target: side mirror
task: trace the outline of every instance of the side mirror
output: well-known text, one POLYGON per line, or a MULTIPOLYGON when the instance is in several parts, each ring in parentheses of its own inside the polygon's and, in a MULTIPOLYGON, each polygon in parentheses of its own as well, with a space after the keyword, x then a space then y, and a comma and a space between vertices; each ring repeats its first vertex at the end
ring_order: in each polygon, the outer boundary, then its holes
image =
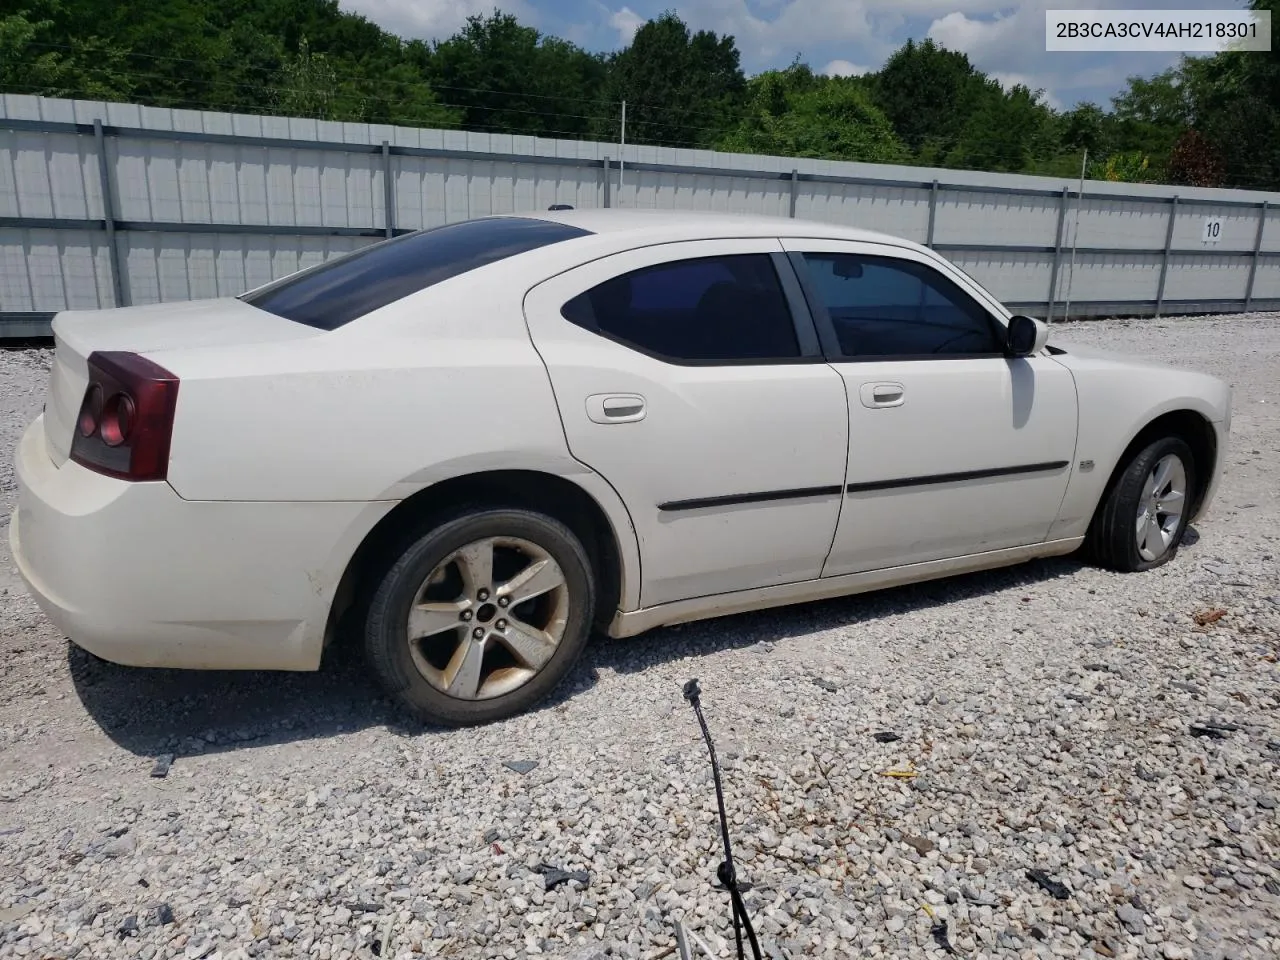
POLYGON ((1042 321, 1023 315, 1015 315, 1009 319, 1007 330, 1006 350, 1009 355, 1017 357, 1031 356, 1040 353, 1046 345, 1049 335, 1049 327, 1042 321))

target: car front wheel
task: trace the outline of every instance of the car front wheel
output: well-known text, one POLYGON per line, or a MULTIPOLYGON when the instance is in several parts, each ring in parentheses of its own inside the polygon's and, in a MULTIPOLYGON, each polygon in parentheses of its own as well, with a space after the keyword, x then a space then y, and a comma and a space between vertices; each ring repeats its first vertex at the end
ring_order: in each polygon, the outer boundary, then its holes
POLYGON ((365 631, 366 654, 375 675, 391 695, 422 720, 452 726, 487 723, 519 713, 545 698, 570 670, 586 645, 593 619, 595 586, 587 553, 574 533, 557 519, 530 510, 481 507, 428 530, 408 546, 385 573, 370 602, 365 631))
POLYGON ((1101 565, 1124 572, 1148 570, 1168 562, 1176 553, 1189 521, 1196 480, 1194 457, 1188 445, 1178 437, 1164 437, 1147 445, 1132 457, 1100 506, 1089 531, 1087 543, 1092 557, 1101 565))

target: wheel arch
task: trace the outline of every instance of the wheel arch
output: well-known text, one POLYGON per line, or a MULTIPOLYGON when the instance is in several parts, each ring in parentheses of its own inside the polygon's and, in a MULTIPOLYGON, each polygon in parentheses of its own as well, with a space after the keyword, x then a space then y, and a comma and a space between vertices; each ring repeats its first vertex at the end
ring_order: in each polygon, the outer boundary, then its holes
POLYGON ((606 629, 619 609, 636 605, 639 588, 639 551, 634 527, 622 501, 602 478, 588 472, 575 479, 537 469, 491 469, 453 476, 428 485, 399 502, 370 529, 347 562, 331 602, 326 633, 327 642, 350 631, 383 568, 409 534, 434 517, 446 518, 451 510, 474 505, 516 506, 545 512, 569 526, 585 546, 598 579, 597 629, 606 629))
POLYGON ((1217 434, 1210 419, 1197 410, 1184 407, 1163 412, 1148 420, 1145 425, 1136 431, 1117 457, 1093 511, 1094 518, 1109 496, 1133 456, 1146 445, 1163 436, 1177 436, 1189 445, 1195 459, 1194 468, 1195 485, 1190 510, 1190 520, 1194 521, 1198 516, 1212 483, 1219 454, 1217 434))

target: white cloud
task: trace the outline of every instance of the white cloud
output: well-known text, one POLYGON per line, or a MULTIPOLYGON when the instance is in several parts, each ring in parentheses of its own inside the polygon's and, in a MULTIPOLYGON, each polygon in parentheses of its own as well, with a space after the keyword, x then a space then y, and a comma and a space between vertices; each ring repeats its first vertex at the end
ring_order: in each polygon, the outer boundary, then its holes
POLYGON ((998 13, 991 19, 972 19, 963 12, 953 11, 931 23, 927 36, 942 45, 950 49, 963 51, 971 55, 998 50, 1007 50, 1010 42, 1021 33, 1025 33, 1025 18, 1018 16, 1020 11, 1008 16, 998 13))
MULTIPOLYGON (((967 12, 953 10, 931 22, 926 35, 945 47, 966 53, 977 67, 993 76, 1007 87, 1015 83, 1023 83, 1031 89, 1045 89, 1045 101, 1056 108, 1073 103, 1073 98, 1064 95, 1067 90, 1116 89, 1122 87, 1127 76, 1136 73, 1153 73, 1176 60, 1176 56, 1158 57, 1147 55, 1095 55, 1064 53, 1047 53, 1045 49, 1045 9, 1062 7, 1095 8, 1106 5, 1098 0, 1077 0, 1067 5, 1059 0, 1025 0, 1019 5, 995 10, 986 15, 974 8, 981 4, 963 4, 967 12)), ((1128 0, 1127 6, 1134 8, 1159 6, 1152 0, 1128 0)))
POLYGON ((1116 5, 1133 8, 1240 5, 1238 0, 1074 0, 687 0, 679 5, 679 15, 695 29, 711 29, 734 36, 748 71, 782 66, 798 54, 812 63, 868 64, 875 70, 908 38, 928 36, 948 48, 965 52, 983 72, 1021 76, 1030 88, 1046 90, 1045 102, 1072 104, 1082 96, 1105 101, 1110 92, 1122 88, 1128 74, 1151 74, 1176 61, 1176 56, 1045 53, 1045 10, 1051 8, 1093 8, 1116 5))
MULTIPOLYGON (((820 45, 845 42, 858 44, 863 50, 868 43, 877 46, 876 35, 867 16, 868 0, 790 0, 779 7, 776 16, 766 19, 755 14, 745 0, 691 0, 680 7, 680 15, 695 28, 706 28, 733 35, 739 48, 747 58, 771 61, 782 59, 790 60, 795 54, 820 45)), ((881 4, 887 0, 872 0, 881 4)))
MULTIPOLYGON (((362 15, 387 31, 409 39, 445 39, 457 32, 471 15, 489 16, 495 8, 495 0, 340 0, 339 5, 345 11, 362 15)), ((526 0, 502 0, 500 7, 503 12, 515 15, 523 25, 537 26, 538 21, 537 10, 526 0)))
POLYGON ((1015 7, 1018 0, 750 0, 686 0, 679 7, 680 16, 693 25, 734 34, 743 50, 757 44, 763 48, 807 49, 837 42, 853 42, 861 46, 898 46, 888 40, 886 26, 902 23, 906 17, 917 18, 943 14, 961 8, 970 13, 981 14, 1015 7), (767 17, 758 15, 755 10, 767 11, 767 17))
POLYGON ((646 19, 633 11, 628 7, 624 7, 620 10, 613 12, 609 19, 609 25, 618 32, 619 44, 625 46, 630 44, 639 28, 644 25, 646 19))
POLYGON ((843 59, 831 60, 820 72, 829 76, 844 77, 859 76, 871 72, 871 68, 853 63, 843 59))
POLYGON ((747 65, 776 66, 798 54, 804 59, 812 57, 819 62, 869 64, 875 70, 909 35, 920 36, 933 17, 930 34, 949 47, 965 49, 966 45, 1001 43, 1000 29, 1011 36, 1026 23, 1038 22, 1043 33, 1043 9, 1051 4, 1071 5, 1071 0, 1026 0, 1025 6, 1035 7, 1030 18, 1021 15, 1017 0, 687 0, 679 6, 680 15, 694 28, 706 28, 733 35, 747 65), (993 37, 991 23, 1017 19, 1014 25, 999 27, 993 37))

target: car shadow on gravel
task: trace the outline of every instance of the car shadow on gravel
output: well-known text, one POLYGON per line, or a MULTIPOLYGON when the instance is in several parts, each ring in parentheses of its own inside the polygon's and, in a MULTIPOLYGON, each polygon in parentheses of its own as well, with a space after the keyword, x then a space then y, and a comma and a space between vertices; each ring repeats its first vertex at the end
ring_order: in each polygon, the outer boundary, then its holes
MULTIPOLYGON (((735 615, 650 631, 633 639, 620 641, 604 639, 595 645, 592 664, 619 672, 635 672, 661 661, 794 638, 840 627, 855 627, 860 623, 967 599, 1035 586, 1074 574, 1090 565, 1076 554, 1062 557, 1040 559, 990 570, 952 576, 899 587, 735 615)), ((1180 557, 1186 559, 1200 539, 1199 531, 1189 524, 1180 543, 1180 557)))
MULTIPOLYGON (((367 671, 357 643, 339 644, 327 650, 319 672, 193 671, 127 667, 103 661, 68 642, 67 660, 74 689, 90 717, 115 744, 138 756, 209 754, 274 744, 322 739, 374 727, 386 728, 395 735, 408 736, 443 730, 414 720, 382 693, 367 671)), ((589 652, 573 673, 537 710, 551 709, 594 685, 598 674, 589 652)))
POLYGON ((397 713, 363 671, 358 656, 335 656, 318 672, 191 671, 126 667, 103 661, 68 643, 68 664, 76 692, 90 716, 118 746, 140 755, 209 753, 246 746, 320 738, 395 721, 397 713))
MULTIPOLYGON (((382 694, 366 671, 356 644, 337 645, 327 652, 321 670, 313 673, 173 670, 128 668, 101 661, 68 643, 68 662, 76 692, 91 717, 116 744, 137 755, 210 753, 278 743, 320 739, 372 727, 383 727, 398 735, 413 736, 440 730, 414 721, 382 694)), ((571 676, 536 711, 551 710, 596 685, 601 669, 622 673, 638 672, 659 662, 792 638, 967 599, 1038 585, 1078 572, 1084 563, 1070 557, 1049 559, 879 591, 737 615, 655 630, 625 641, 596 636, 571 676)), ((1182 545, 1191 546, 1199 536, 1190 528, 1182 545)))

